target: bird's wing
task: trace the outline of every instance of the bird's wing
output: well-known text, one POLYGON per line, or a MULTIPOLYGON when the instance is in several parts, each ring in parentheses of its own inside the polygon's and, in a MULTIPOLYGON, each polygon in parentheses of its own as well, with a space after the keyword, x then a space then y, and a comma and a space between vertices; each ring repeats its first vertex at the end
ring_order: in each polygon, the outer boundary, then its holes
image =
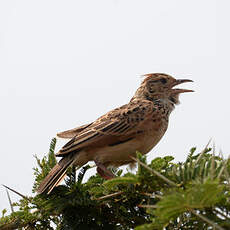
POLYGON ((58 133, 57 134, 58 137, 63 138, 70 139, 74 137, 88 127, 93 123, 91 123, 89 124, 83 125, 79 127, 65 131, 58 133))
POLYGON ((154 106, 152 102, 144 100, 140 101, 142 102, 135 101, 118 108, 111 111, 99 118, 89 126, 83 130, 66 144, 63 147, 56 155, 58 156, 62 156, 68 153, 79 150, 106 137, 111 136, 122 136, 137 132, 139 127, 147 120, 154 110, 154 106))

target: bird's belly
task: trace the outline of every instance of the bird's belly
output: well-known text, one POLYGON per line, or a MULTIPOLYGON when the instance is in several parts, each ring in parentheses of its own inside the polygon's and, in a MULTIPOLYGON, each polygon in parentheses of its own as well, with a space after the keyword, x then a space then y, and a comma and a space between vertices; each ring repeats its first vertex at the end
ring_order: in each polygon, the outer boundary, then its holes
POLYGON ((89 155, 93 156, 93 160, 95 160, 107 166, 109 165, 118 166, 131 163, 134 161, 129 157, 132 156, 136 157, 136 152, 138 151, 144 154, 148 153, 159 141, 163 135, 163 133, 159 135, 159 132, 156 132, 152 129, 150 133, 150 131, 143 134, 143 133, 130 140, 126 142, 122 143, 112 146, 105 146, 102 148, 94 149, 94 151, 89 155))
POLYGON ((139 141, 133 140, 133 139, 128 141, 117 145, 111 146, 106 146, 101 149, 99 149, 94 152, 94 156, 93 160, 95 160, 105 165, 115 165, 113 166, 127 164, 132 161, 130 157, 131 156, 135 156, 136 152, 140 146, 140 145, 139 141))

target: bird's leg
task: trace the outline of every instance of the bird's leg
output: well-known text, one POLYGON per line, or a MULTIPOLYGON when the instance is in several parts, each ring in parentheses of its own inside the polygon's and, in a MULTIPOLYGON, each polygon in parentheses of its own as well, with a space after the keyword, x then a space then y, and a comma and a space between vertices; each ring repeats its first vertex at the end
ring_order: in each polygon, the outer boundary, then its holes
POLYGON ((100 176, 104 179, 108 180, 114 178, 114 176, 110 171, 110 175, 109 176, 107 172, 105 173, 106 172, 99 167, 97 167, 97 171, 100 176))
POLYGON ((111 179, 115 177, 115 175, 111 172, 102 164, 96 161, 95 162, 97 166, 97 171, 99 175, 103 178, 107 180, 110 179, 111 179))

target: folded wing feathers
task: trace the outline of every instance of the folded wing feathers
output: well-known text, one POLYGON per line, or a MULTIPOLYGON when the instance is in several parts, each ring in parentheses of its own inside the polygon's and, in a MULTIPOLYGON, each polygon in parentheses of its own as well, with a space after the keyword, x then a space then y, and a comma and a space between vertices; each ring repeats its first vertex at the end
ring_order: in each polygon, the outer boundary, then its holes
POLYGON ((115 134, 116 131, 121 129, 122 128, 126 128, 127 125, 120 121, 121 122, 113 121, 106 121, 98 124, 96 123, 84 130, 78 135, 72 139, 65 145, 63 147, 57 155, 60 155, 68 153, 78 149, 82 148, 85 143, 87 142, 87 144, 91 143, 97 140, 98 140, 99 137, 101 137, 106 134, 115 134))

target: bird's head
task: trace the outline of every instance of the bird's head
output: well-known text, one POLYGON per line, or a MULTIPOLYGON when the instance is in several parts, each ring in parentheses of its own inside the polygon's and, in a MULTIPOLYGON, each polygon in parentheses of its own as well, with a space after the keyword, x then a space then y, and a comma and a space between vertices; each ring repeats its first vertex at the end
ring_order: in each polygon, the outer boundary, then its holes
POLYGON ((168 102, 173 105, 178 104, 179 104, 179 95, 182 93, 189 92, 193 92, 193 90, 174 88, 176 86, 180 84, 188 82, 192 82, 192 80, 186 79, 176 79, 169 75, 161 73, 149 73, 151 74, 147 74, 143 75, 145 78, 136 92, 132 100, 136 98, 140 98, 150 100, 152 101, 158 99, 168 102))

